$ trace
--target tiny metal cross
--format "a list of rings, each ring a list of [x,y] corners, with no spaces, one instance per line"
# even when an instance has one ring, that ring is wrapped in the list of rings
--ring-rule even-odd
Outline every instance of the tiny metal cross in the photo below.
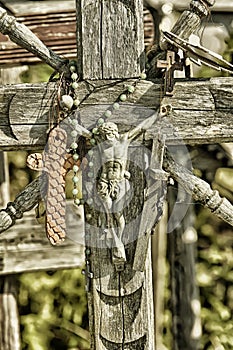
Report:
[[[157,63],[157,67],[160,68],[166,68],[165,77],[164,89],[165,95],[172,95],[172,93],[174,85],[174,71],[177,70],[183,70],[183,63],[176,58],[176,54],[174,51],[168,50],[167,53],[166,60],[158,60]]]

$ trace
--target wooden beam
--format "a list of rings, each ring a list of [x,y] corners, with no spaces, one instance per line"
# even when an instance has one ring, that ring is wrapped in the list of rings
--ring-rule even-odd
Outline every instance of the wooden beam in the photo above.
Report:
[[[164,120],[162,127],[166,135],[166,144],[176,143],[180,140],[187,144],[196,144],[226,142],[233,140],[233,78],[220,77],[204,80],[176,81],[173,97],[166,97],[161,101],[161,82],[140,81],[137,85],[135,91],[128,100],[128,104],[124,103],[118,112],[114,112],[111,120],[122,125],[126,129],[137,123],[144,117],[146,108],[157,109],[160,104],[170,104],[172,108],[170,116]],[[0,87],[0,145],[1,149],[9,150],[17,148],[36,149],[43,149],[46,142],[46,133],[56,100],[56,94],[58,86],[55,82],[46,84],[30,84],[8,85]],[[93,125],[104,110],[118,98],[132,80],[123,81],[119,80],[111,81],[84,81],[79,83],[79,92],[80,100],[86,98],[81,107],[81,115],[84,126],[89,128]],[[151,138],[154,132],[153,127],[146,138]],[[139,107],[135,115],[135,104]]]

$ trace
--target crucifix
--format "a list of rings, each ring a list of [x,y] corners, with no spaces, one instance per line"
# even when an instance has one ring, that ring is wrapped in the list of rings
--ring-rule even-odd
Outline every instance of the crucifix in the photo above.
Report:
[[[165,68],[164,88],[164,91],[166,95],[172,95],[172,93],[174,85],[174,74],[175,70],[183,70],[184,66],[184,64],[179,58],[179,57],[175,51],[168,50],[167,53],[166,60],[158,60],[157,63],[157,67],[162,69]]]
[[[208,200],[201,201],[232,224],[232,209],[228,202],[220,199],[217,193],[212,191],[191,174],[173,162],[164,150],[165,140],[162,136],[161,127],[166,129],[168,123],[167,114],[156,119],[161,102],[158,98],[159,86],[139,78],[144,70],[144,51],[142,17],[143,5],[141,0],[121,1],[82,1],[77,1],[78,25],[77,31],[78,51],[77,72],[69,69],[74,66],[54,55],[37,41],[32,45],[33,38],[27,39],[27,32],[23,30],[2,11],[3,26],[6,33],[19,32],[24,40],[19,39],[20,44],[26,40],[29,51],[33,47],[34,52],[64,76],[66,91],[69,84],[73,85],[71,95],[64,91],[62,102],[68,110],[63,114],[66,119],[70,118],[73,126],[72,135],[78,134],[84,136],[81,143],[83,147],[82,161],[85,159],[83,192],[86,191],[86,199],[84,203],[85,219],[85,236],[86,248],[85,252],[87,288],[92,349],[126,348],[131,349],[152,349],[154,344],[152,289],[150,255],[149,251],[151,230],[160,216],[167,178],[165,170],[174,177],[184,182],[187,190],[194,193],[196,199],[200,200],[199,193],[208,193]],[[27,110],[22,112],[22,95],[12,94],[12,89],[6,87],[4,91],[4,109],[9,111],[6,123],[7,128],[10,120],[11,134],[4,129],[4,142],[10,149],[17,145],[36,149],[46,143],[46,135],[54,136],[60,148],[60,140],[64,157],[62,168],[65,169],[67,157],[64,146],[65,138],[58,137],[59,127],[48,131],[48,108],[44,114],[34,114],[40,104],[49,86],[34,87],[27,93],[27,87],[22,87],[23,96],[27,95]],[[0,213],[2,231],[8,228],[41,198],[40,180],[35,180],[32,184]],[[216,131],[206,127],[204,135],[200,136],[196,121],[188,131],[183,129],[183,117],[180,124],[175,120],[177,112],[171,112],[171,117],[187,143],[197,139],[216,140]],[[125,197],[131,186],[134,191],[130,193],[130,207],[127,201],[123,211],[117,207],[121,199]],[[79,143],[75,141],[69,144],[69,153],[75,161]],[[177,142],[176,131],[166,132],[166,142]],[[77,103],[76,92],[81,103],[77,114],[70,98]],[[93,167],[93,154],[99,161],[99,167]],[[186,19],[183,34],[191,31]],[[169,70],[174,65],[173,56],[169,56]],[[224,137],[227,141],[232,138],[231,129]],[[98,196],[98,203],[93,203],[92,193]],[[135,135],[140,136],[135,144],[130,142]],[[64,236],[54,235],[54,240],[63,240]],[[203,96],[203,86],[199,87],[199,95]],[[56,91],[57,85],[51,82],[51,88]],[[64,183],[61,175],[57,187]],[[130,158],[124,159],[126,153],[130,154]],[[114,250],[110,240],[115,241]],[[102,120],[103,113],[108,120]],[[74,73],[80,78],[77,82]],[[215,94],[220,93],[217,86]],[[116,109],[110,114],[112,106]],[[183,103],[181,94],[179,102]],[[208,89],[213,87],[209,82]]]

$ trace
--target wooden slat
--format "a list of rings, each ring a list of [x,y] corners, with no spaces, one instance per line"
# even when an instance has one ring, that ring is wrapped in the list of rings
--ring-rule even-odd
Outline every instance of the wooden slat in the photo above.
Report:
[[[169,118],[164,120],[163,129],[166,133],[168,143],[176,143],[179,138],[188,144],[215,143],[233,141],[233,78],[212,78],[208,80],[176,81],[173,97],[166,97],[161,102],[161,84],[144,81],[138,83],[136,90],[127,103],[123,104],[119,111],[114,113],[111,120],[129,127],[139,122],[146,112],[138,109],[139,117],[135,113],[135,105],[144,106],[149,114],[148,108],[157,108],[161,104],[170,104],[173,110]],[[5,149],[25,148],[30,149],[40,149],[44,147],[46,140],[46,131],[48,127],[49,114],[54,106],[54,96],[56,92],[56,83],[47,84],[29,84],[9,85],[0,87],[0,148]],[[81,115],[85,126],[90,127],[105,110],[109,104],[113,103],[124,90],[128,82],[100,81],[92,83],[83,82],[79,83],[79,95],[81,100],[94,89],[83,105]],[[128,83],[133,82],[129,79]],[[152,128],[151,133],[155,132]]]
[[[63,244],[59,246],[51,246],[46,237],[45,228],[36,222],[34,210],[32,211],[25,213],[23,218],[17,221],[16,225],[0,235],[0,275],[5,275],[13,273],[18,273],[28,271],[34,271],[50,269],[81,267],[85,261],[83,245],[79,244],[83,241],[83,220],[80,218],[74,217],[74,221],[75,227],[70,227],[68,231],[69,235],[77,241],[67,238]],[[78,235],[74,237],[74,232]]]

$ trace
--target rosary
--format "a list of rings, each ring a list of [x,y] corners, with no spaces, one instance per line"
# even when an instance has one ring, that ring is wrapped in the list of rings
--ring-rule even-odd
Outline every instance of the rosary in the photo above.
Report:
[[[59,109],[62,122],[49,130],[47,144],[43,154],[30,154],[27,160],[27,165],[34,170],[42,169],[46,183],[44,196],[45,208],[45,221],[46,233],[51,244],[55,245],[64,241],[66,234],[66,208],[65,179],[68,172],[73,171],[72,181],[73,185],[72,193],[74,205],[87,205],[89,209],[85,219],[88,224],[92,223],[92,212],[98,211],[98,225],[107,247],[112,251],[112,262],[117,265],[126,262],[125,248],[122,239],[125,226],[125,221],[123,210],[126,202],[130,200],[130,173],[128,169],[128,151],[130,143],[159,120],[160,113],[155,111],[136,126],[127,132],[120,134],[117,125],[109,120],[114,112],[120,109],[121,105],[126,101],[129,95],[134,93],[138,82],[146,78],[146,73],[142,74],[132,85],[128,85],[125,90],[111,106],[107,108],[90,132],[82,126],[80,120],[80,110],[81,102],[78,96],[78,77],[75,62],[70,62],[70,79],[65,81],[65,93],[58,97]],[[83,188],[81,199],[78,189],[79,176],[78,172],[83,169]]]

